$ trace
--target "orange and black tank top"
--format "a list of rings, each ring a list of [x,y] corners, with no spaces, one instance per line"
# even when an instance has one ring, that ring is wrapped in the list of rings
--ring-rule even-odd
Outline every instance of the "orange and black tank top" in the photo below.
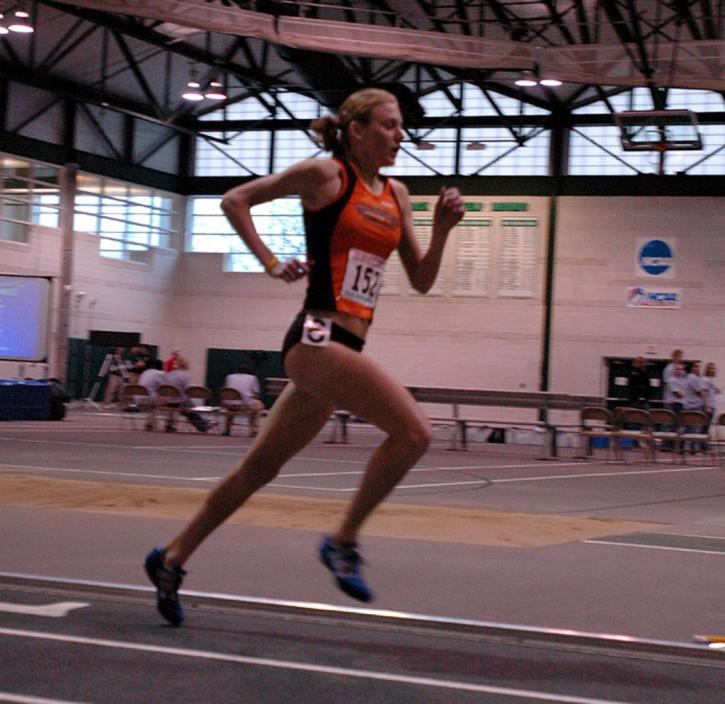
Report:
[[[358,177],[353,167],[345,161],[336,159],[340,165],[342,183],[338,197],[331,203],[317,211],[304,210],[304,219],[308,260],[312,261],[304,305],[306,309],[343,312],[368,320],[372,318],[378,294],[382,285],[382,275],[386,260],[397,247],[401,237],[401,223],[400,208],[389,179],[385,177],[382,192],[378,195],[373,194]]]

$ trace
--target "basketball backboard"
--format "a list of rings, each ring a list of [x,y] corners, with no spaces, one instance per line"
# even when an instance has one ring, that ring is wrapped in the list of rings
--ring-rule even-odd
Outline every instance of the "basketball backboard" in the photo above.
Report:
[[[658,110],[656,111],[627,111],[614,113],[615,124],[619,127],[622,147],[625,151],[662,151],[685,150],[701,150],[703,145],[695,114],[689,110]]]

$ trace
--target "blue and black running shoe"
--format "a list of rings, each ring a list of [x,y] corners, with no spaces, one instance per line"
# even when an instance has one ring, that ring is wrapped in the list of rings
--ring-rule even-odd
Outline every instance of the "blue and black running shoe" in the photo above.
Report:
[[[353,598],[367,603],[373,599],[373,594],[371,590],[366,584],[360,572],[360,567],[362,560],[357,550],[356,544],[346,544],[339,548],[334,545],[331,536],[324,536],[319,548],[319,555],[322,562],[333,574],[340,589]]]
[[[183,609],[179,601],[178,592],[186,572],[179,567],[168,567],[164,565],[164,548],[157,547],[148,554],[144,563],[145,570],[150,580],[157,589],[157,610],[165,620],[174,626],[180,626],[184,619]]]

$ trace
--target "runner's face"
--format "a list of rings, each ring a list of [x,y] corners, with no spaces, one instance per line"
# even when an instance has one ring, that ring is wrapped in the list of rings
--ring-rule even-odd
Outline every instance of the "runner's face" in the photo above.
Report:
[[[402,115],[396,102],[386,102],[375,106],[370,113],[370,122],[366,125],[361,125],[362,144],[367,155],[383,166],[393,165],[404,136],[402,128]]]

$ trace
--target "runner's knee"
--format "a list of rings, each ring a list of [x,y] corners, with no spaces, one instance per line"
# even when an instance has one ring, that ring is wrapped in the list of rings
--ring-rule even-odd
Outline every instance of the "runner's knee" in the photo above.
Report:
[[[432,441],[433,433],[431,426],[427,421],[419,420],[408,428],[406,432],[406,441],[410,447],[411,451],[415,451],[421,455],[427,451]]]
[[[246,457],[239,471],[245,475],[255,486],[261,487],[267,484],[276,478],[281,468],[277,463],[268,462],[252,457]]]

